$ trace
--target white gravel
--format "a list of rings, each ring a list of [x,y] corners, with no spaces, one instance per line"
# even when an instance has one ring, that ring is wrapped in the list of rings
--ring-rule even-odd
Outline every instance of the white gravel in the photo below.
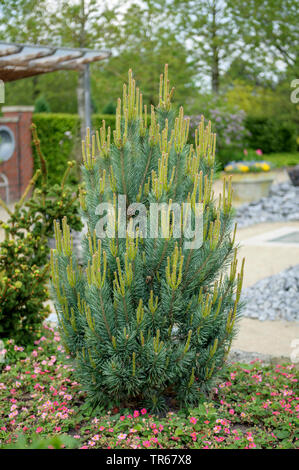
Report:
[[[289,221],[299,220],[299,187],[295,187],[291,183],[287,182],[271,186],[271,187],[269,196],[261,199],[260,200],[239,206],[236,212],[236,220],[238,224],[238,228],[246,227],[254,224],[266,222]]]
[[[247,303],[243,312],[243,316],[261,320],[276,320],[299,321],[299,264],[285,270],[277,274],[261,280],[252,286],[242,290],[242,300]]]

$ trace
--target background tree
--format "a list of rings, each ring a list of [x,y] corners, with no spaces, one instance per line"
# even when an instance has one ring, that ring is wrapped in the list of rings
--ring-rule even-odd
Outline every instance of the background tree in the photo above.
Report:
[[[289,67],[298,66],[299,44],[298,0],[249,0],[245,2],[241,1],[236,2],[232,0],[228,0],[228,4],[229,12],[237,28],[237,33],[240,38],[249,45],[248,51],[251,59],[262,60],[263,64],[267,69],[279,67],[279,63]]]
[[[175,100],[179,104],[183,102],[187,105],[193,98],[198,86],[195,82],[197,74],[197,67],[184,44],[179,40],[175,31],[169,27],[168,10],[155,1],[147,0],[141,4],[132,4],[123,15],[118,32],[112,39],[107,40],[106,47],[111,50],[116,49],[115,55],[103,64],[94,66],[93,83],[94,94],[101,103],[98,108],[102,109],[112,99],[116,101],[119,89],[126,78],[128,64],[134,64],[134,70],[137,83],[143,82],[144,103],[153,104],[157,99],[157,89],[155,85],[159,79],[160,72],[166,62],[168,63],[176,79],[177,84]],[[105,94],[101,93],[102,88],[106,90]]]
[[[197,61],[199,76],[204,77],[208,76],[211,88],[214,94],[219,93],[221,82],[221,75],[236,53],[240,54],[240,42],[236,33],[236,29],[228,10],[226,0],[174,0],[173,4],[172,13],[174,23],[180,32],[180,36],[189,42],[191,54]]]
[[[51,22],[54,26],[54,36],[56,36],[60,44],[65,46],[83,48],[100,49],[105,47],[105,39],[108,34],[111,42],[117,29],[114,24],[120,7],[123,5],[123,1],[119,2],[110,8],[107,1],[91,0],[79,0],[71,3],[67,0],[56,0],[57,5],[57,9],[51,16]],[[78,113],[83,124],[82,129],[84,128],[85,111],[84,113],[84,71],[78,71],[77,97],[78,107]]]
[[[0,7],[0,38],[6,41],[33,44],[47,44],[52,30],[50,18],[47,13],[49,8],[48,2],[44,0],[39,1],[35,0],[2,0]],[[40,94],[39,85],[39,76],[35,76],[30,79],[32,86],[32,101],[36,100]]]

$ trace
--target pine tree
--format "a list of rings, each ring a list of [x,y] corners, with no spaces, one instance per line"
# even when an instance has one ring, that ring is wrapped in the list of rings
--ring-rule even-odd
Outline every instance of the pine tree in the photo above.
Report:
[[[80,194],[81,213],[89,228],[82,241],[84,264],[80,266],[72,250],[72,241],[66,218],[61,225],[55,224],[56,245],[51,258],[53,290],[61,335],[66,350],[73,360],[75,371],[90,400],[96,405],[145,406],[154,412],[164,410],[170,397],[180,406],[196,404],[201,394],[206,393],[224,364],[234,335],[241,308],[239,303],[244,266],[237,274],[237,252],[231,203],[232,195],[231,182],[224,182],[222,197],[216,200],[212,190],[213,175],[215,170],[215,135],[211,130],[211,122],[206,126],[203,119],[196,131],[194,145],[188,144],[189,121],[181,107],[178,113],[171,105],[171,94],[166,66],[160,80],[159,105],[151,108],[149,121],[147,115],[147,107],[142,105],[142,96],[129,70],[129,83],[123,87],[123,100],[118,100],[116,114],[116,128],[110,140],[110,128],[106,130],[104,121],[99,133],[90,136],[89,128],[82,146],[83,160],[82,172],[84,181]],[[191,219],[194,223],[197,204],[202,208],[203,242],[200,248],[185,249],[186,236],[182,229],[180,238],[175,238],[175,218],[171,208],[176,204],[189,203]],[[153,203],[169,203],[170,209],[164,215],[158,238],[150,238],[137,222],[138,218],[131,203],[143,203],[148,213]],[[100,203],[111,203],[119,217],[118,195],[126,196],[125,219],[128,230],[123,234],[116,220],[107,215],[103,218],[97,208]],[[104,221],[112,221],[116,237],[99,237],[97,227]],[[183,228],[185,219],[181,215],[179,225]]]

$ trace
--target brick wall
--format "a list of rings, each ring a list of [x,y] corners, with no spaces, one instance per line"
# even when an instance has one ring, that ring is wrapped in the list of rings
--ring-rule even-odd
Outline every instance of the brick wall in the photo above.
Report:
[[[31,134],[30,127],[32,120],[33,107],[26,106],[22,107],[10,107],[6,106],[2,108],[3,118],[0,118],[0,126],[7,126],[13,132],[15,140],[15,150],[9,160],[4,162],[0,163],[0,173],[4,173],[8,179],[9,185],[10,201],[18,200],[24,191],[33,175],[33,159],[31,143]],[[5,189],[0,187],[0,197],[5,200]]]

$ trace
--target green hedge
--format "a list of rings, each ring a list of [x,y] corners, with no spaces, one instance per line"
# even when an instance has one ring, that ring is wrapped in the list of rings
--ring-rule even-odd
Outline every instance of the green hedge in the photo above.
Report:
[[[48,182],[52,185],[61,181],[61,176],[64,172],[68,161],[76,159],[80,161],[81,157],[80,130],[80,120],[78,115],[74,114],[35,113],[33,116],[33,121],[37,127],[39,138],[41,142],[41,149],[46,158],[48,165]],[[115,115],[106,115],[96,114],[92,116],[92,127],[97,130],[102,126],[103,119],[105,119],[107,128],[110,125],[112,133],[115,128]],[[35,169],[37,168],[38,162],[35,148],[33,147],[34,161]],[[70,181],[76,183],[78,178],[78,174],[74,173]]]
[[[69,160],[75,159],[74,151],[76,142],[79,136],[79,116],[70,114],[37,113],[33,115],[33,123],[37,126],[37,130],[40,141],[41,149],[47,161],[48,171],[48,181],[51,186],[60,182]],[[36,169],[38,164],[38,160],[35,147],[33,145],[34,164]],[[73,174],[73,182],[76,182],[76,176]]]
[[[68,160],[73,159],[81,160],[80,127],[80,120],[78,115],[72,114],[37,113],[33,115],[33,121],[37,127],[39,137],[41,141],[41,147],[48,163],[48,180],[51,185],[59,182],[64,171]],[[286,121],[282,121],[277,118],[259,118],[250,116],[246,118],[246,127],[251,134],[247,142],[244,142],[244,148],[261,149],[265,154],[270,153],[293,152],[297,149],[296,136],[297,135],[296,128],[292,122]],[[115,115],[94,114],[92,117],[92,128],[98,130],[102,125],[103,118],[106,122],[106,127],[110,126],[112,134],[115,127]],[[243,159],[244,155],[242,151],[231,148],[222,151],[218,158],[223,166],[227,161]],[[74,173],[72,180],[75,184],[79,175]],[[34,161],[36,166],[37,160],[34,148]]]
[[[94,114],[92,117],[92,125],[93,129],[98,130],[102,127],[102,121],[105,120],[106,126],[106,128],[111,127],[111,136],[113,136],[113,132],[115,129],[115,115],[110,115],[98,114]]]
[[[261,149],[265,153],[295,152],[297,148],[296,135],[296,127],[293,122],[287,121],[282,121],[278,118],[256,117],[249,116],[246,119],[245,125],[251,135],[248,139],[248,147],[254,149]]]

